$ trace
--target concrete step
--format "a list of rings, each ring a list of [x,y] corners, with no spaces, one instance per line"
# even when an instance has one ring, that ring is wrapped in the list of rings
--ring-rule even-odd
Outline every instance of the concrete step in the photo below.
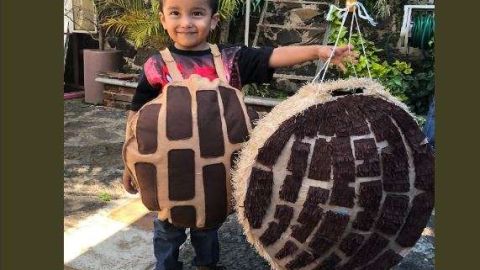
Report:
[[[139,198],[129,200],[125,203],[114,209],[109,211],[101,211],[81,221],[74,227],[64,232],[64,265],[66,270],[106,269],[113,270],[121,270],[128,269],[137,270],[153,269],[155,259],[153,254],[152,237],[153,220],[156,216],[156,212],[149,212],[142,204]]]

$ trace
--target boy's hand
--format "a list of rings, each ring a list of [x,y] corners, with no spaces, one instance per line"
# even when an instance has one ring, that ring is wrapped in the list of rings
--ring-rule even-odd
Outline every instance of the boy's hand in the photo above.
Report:
[[[346,68],[344,64],[346,62],[351,62],[352,64],[356,64],[358,59],[359,54],[357,52],[353,51],[352,52],[353,46],[351,45],[342,45],[344,46],[337,47],[333,55],[330,63],[339,68],[344,72],[346,71]],[[320,49],[319,56],[320,58],[325,60],[329,58],[334,46],[322,46]]]
[[[135,194],[139,191],[135,188],[132,178],[126,168],[123,173],[122,179],[122,183],[126,191],[131,194]]]

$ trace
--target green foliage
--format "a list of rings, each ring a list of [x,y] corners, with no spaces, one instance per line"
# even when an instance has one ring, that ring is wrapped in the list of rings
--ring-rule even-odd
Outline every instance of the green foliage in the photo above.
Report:
[[[112,31],[117,35],[123,35],[125,38],[133,43],[136,48],[147,45],[158,47],[167,42],[168,37],[162,29],[159,16],[159,0],[152,0],[150,6],[146,5],[143,0],[100,0],[103,7],[113,10],[112,15],[107,18],[103,24],[107,31]]]
[[[378,18],[384,19],[391,15],[392,12],[392,0],[364,0],[366,1],[362,1],[367,10],[372,11],[373,11],[373,15]],[[398,0],[393,0],[393,1],[397,1]]]
[[[104,202],[108,202],[112,200],[112,196],[108,193],[107,192],[103,192],[98,195],[99,199],[103,201]]]
[[[243,90],[244,94],[250,96],[255,96],[259,97],[272,98],[284,99],[288,97],[287,93],[283,92],[284,91],[279,91],[276,89],[272,89],[270,84],[251,84],[244,86],[242,90]]]
[[[429,44],[430,49],[424,52],[424,58],[421,65],[413,69],[411,64],[397,59],[392,61],[382,60],[379,55],[383,50],[375,46],[373,42],[364,39],[365,52],[366,58],[363,52],[359,34],[352,34],[351,43],[354,47],[354,51],[357,51],[360,55],[357,65],[348,64],[346,73],[339,75],[345,77],[354,76],[355,72],[360,77],[368,77],[367,62],[368,61],[372,77],[379,80],[387,89],[391,94],[397,97],[408,105],[413,112],[418,115],[425,115],[428,111],[429,102],[435,90],[434,73],[434,56],[433,49],[434,37]],[[340,28],[341,24],[341,19],[338,13],[335,13],[331,24],[332,30],[329,39],[329,43],[333,44],[340,30],[340,36],[339,45],[348,44],[348,38],[349,30],[345,27]]]
[[[151,46],[156,48],[160,48],[166,45],[169,41],[168,35],[161,25],[159,16],[160,8],[159,0],[150,0],[148,4],[143,0],[99,0],[100,6],[105,10],[110,10],[110,15],[106,18],[102,24],[108,31],[112,31],[117,35],[122,35],[128,40],[132,42],[136,48],[144,46]],[[219,14],[223,23],[229,22],[235,14],[241,0],[220,0],[219,7]]]
[[[408,78],[409,86],[406,91],[406,95],[409,97],[407,103],[416,114],[426,115],[428,111],[430,101],[435,91],[435,82],[434,61],[434,57],[433,50],[431,50],[426,52],[425,58],[423,60],[421,66],[417,68],[417,73],[413,74],[414,75]]]
[[[403,101],[407,100],[406,92],[409,85],[408,82],[408,76],[412,74],[413,70],[410,64],[396,59],[392,64],[385,60],[380,59],[379,54],[383,49],[377,48],[373,42],[366,40],[362,37],[365,49],[365,53],[363,53],[361,36],[358,33],[352,34],[350,42],[353,46],[355,51],[360,55],[356,65],[349,63],[347,66],[347,71],[340,76],[344,77],[348,77],[357,75],[359,77],[369,77],[368,68],[369,68],[373,78],[378,79],[389,91],[393,95],[394,95]],[[331,31],[329,37],[329,43],[334,44],[339,32],[340,33],[339,46],[349,44],[349,30],[345,26],[341,27],[341,19],[339,13],[337,12],[332,15]]]
[[[219,7],[219,13],[221,20],[225,22],[229,22],[235,15],[241,4],[242,0],[220,0]]]

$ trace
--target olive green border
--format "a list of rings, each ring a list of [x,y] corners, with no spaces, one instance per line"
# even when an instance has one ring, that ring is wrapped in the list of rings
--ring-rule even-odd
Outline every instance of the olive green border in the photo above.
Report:
[[[436,31],[435,35],[436,55],[436,105],[437,109],[436,142],[437,146],[436,159],[436,227],[435,231],[437,243],[436,248],[436,259],[437,269],[478,269],[478,248],[480,223],[478,216],[478,203],[480,184],[478,171],[480,167],[478,155],[480,141],[478,135],[473,129],[478,130],[478,114],[480,95],[478,89],[478,79],[480,75],[478,66],[479,60],[477,37],[479,3],[475,1],[466,2],[440,1],[436,5]]]
[[[62,1],[7,1],[1,1],[1,87],[1,183],[1,254],[0,263],[1,269],[63,269],[63,201],[62,160],[63,134],[62,117],[63,102],[62,98],[63,42],[63,5]],[[478,208],[479,175],[473,171],[478,169],[478,134],[469,128],[477,128],[479,101],[478,83],[473,81],[480,76],[478,69],[478,44],[475,39],[478,31],[472,28],[478,25],[479,2],[457,3],[453,1],[436,1],[436,105],[437,109],[436,142],[437,146],[436,159],[436,269],[474,269],[478,258]]]
[[[0,107],[2,119],[1,126],[1,207],[1,254],[0,263],[1,269],[63,269],[63,181],[62,173],[63,163],[63,102],[62,98],[63,88],[63,1],[1,1],[1,13],[0,17],[2,29],[0,41],[1,45],[1,103]]]

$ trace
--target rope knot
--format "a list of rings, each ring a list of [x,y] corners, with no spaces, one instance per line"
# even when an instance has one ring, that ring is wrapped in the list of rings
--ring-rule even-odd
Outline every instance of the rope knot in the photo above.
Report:
[[[350,7],[354,7],[353,12],[354,12],[361,18],[368,21],[372,26],[376,26],[378,24],[374,20],[369,14],[367,10],[363,4],[358,1],[348,7],[342,8],[340,8],[332,4],[330,4],[328,14],[327,12],[326,19],[328,21],[332,21],[333,19],[333,13],[338,10],[342,19],[347,17],[349,12]]]

